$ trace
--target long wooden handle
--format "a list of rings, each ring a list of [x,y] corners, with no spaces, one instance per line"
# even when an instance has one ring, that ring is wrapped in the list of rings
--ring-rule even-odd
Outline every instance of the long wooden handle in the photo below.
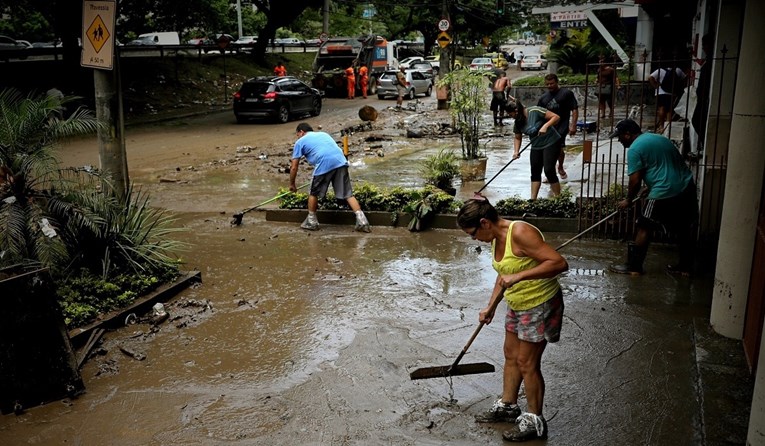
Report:
[[[480,322],[467,342],[460,353],[450,367],[449,371],[450,370],[456,367],[468,350],[472,343],[479,333],[485,324],[484,322]],[[495,313],[496,309],[503,298],[506,288],[502,287],[500,291],[497,295],[493,297],[493,301],[491,305],[491,314]]]

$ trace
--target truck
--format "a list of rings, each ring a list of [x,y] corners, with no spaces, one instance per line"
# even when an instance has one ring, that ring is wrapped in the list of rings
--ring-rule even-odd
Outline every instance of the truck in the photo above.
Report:
[[[396,45],[380,36],[369,35],[360,37],[332,37],[323,42],[320,46],[313,63],[312,86],[318,89],[328,96],[344,96],[347,90],[344,72],[347,68],[353,66],[357,68],[364,64],[369,69],[368,95],[376,95],[377,85],[377,79],[387,70],[397,69],[398,65],[396,57]],[[356,76],[357,92],[359,89],[360,77]]]

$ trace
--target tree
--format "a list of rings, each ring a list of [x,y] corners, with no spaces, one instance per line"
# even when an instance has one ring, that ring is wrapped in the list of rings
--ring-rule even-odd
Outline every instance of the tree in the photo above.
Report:
[[[267,20],[263,28],[258,35],[258,40],[253,50],[253,56],[256,60],[265,61],[265,56],[266,48],[270,40],[274,39],[276,34],[276,30],[289,25],[301,15],[306,8],[323,6],[323,0],[294,0],[290,1],[278,0],[253,0],[252,4],[256,6],[258,10],[266,16]]]
[[[437,84],[438,88],[447,87],[450,92],[449,109],[461,138],[462,150],[462,157],[467,160],[481,158],[479,139],[483,113],[485,109],[485,101],[484,94],[487,90],[486,85],[485,72],[468,70],[454,70],[445,75]]]
[[[65,119],[62,115],[63,106],[76,99],[49,94],[24,96],[14,90],[0,91],[0,174],[0,267],[18,264],[40,265],[49,268],[55,274],[71,269],[84,268],[103,277],[126,271],[156,271],[176,265],[170,253],[184,245],[167,237],[178,230],[170,227],[173,220],[161,210],[149,207],[148,195],[129,189],[126,194],[117,195],[107,180],[92,169],[60,168],[53,149],[60,138],[96,131],[100,125],[91,111],[81,108]]]
[[[61,226],[53,214],[58,213],[77,219],[84,225],[96,226],[95,222],[87,217],[87,212],[79,212],[62,201],[59,191],[67,188],[61,178],[58,163],[53,154],[53,146],[58,139],[67,136],[93,132],[99,127],[96,118],[90,111],[79,109],[66,119],[61,116],[63,106],[69,101],[52,94],[25,97],[14,90],[0,91],[0,113],[3,117],[0,124],[0,265],[8,265],[16,263],[38,263],[48,267],[58,264],[66,257],[66,246],[57,234]]]

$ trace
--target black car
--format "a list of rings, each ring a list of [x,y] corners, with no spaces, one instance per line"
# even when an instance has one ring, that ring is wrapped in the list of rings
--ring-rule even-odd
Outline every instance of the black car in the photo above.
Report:
[[[291,116],[310,114],[312,116],[317,116],[321,113],[322,103],[322,97],[320,91],[291,76],[276,77],[272,76],[252,78],[244,82],[238,92],[233,95],[233,107],[237,122],[241,123],[251,118],[272,118],[281,123],[287,123]]]

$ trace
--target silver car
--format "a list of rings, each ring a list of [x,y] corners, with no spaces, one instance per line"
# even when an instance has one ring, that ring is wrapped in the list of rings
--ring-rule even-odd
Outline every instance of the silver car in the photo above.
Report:
[[[431,96],[433,86],[431,79],[426,77],[425,73],[414,70],[406,70],[406,92],[404,95],[405,98],[412,100],[419,94],[423,94],[427,97]],[[378,79],[377,84],[377,93],[379,100],[389,96],[398,97],[398,92],[396,87],[397,83],[397,71],[393,70],[384,72]]]

